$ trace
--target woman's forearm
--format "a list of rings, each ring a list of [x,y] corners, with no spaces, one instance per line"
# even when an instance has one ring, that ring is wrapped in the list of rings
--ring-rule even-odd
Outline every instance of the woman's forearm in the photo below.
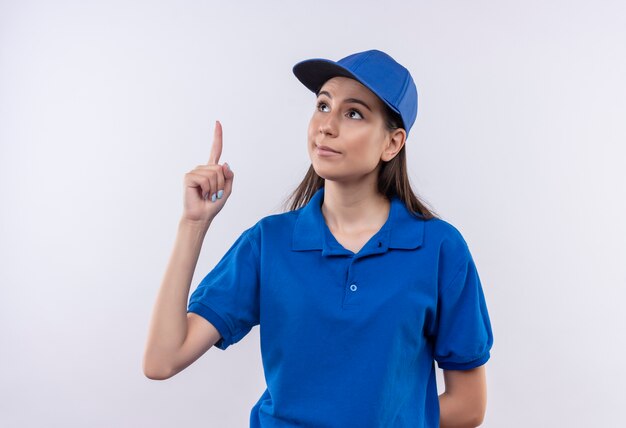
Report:
[[[187,333],[187,302],[191,283],[203,242],[209,225],[195,224],[180,220],[174,246],[154,305],[143,362],[145,373],[156,376],[168,371],[175,354],[181,347],[185,340]]]
[[[439,395],[440,417],[440,428],[474,428],[480,426],[482,423],[482,417],[474,412],[471,406],[468,406],[468,400],[466,400],[461,396],[456,396],[445,392]]]

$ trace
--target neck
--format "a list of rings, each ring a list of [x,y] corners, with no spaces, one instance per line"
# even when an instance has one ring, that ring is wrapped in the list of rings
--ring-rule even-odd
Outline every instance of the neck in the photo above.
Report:
[[[324,188],[324,200],[322,206],[322,213],[329,228],[344,233],[356,233],[360,231],[372,229],[377,230],[387,221],[390,208],[390,201],[383,195],[379,193],[375,183],[355,185],[326,180]]]

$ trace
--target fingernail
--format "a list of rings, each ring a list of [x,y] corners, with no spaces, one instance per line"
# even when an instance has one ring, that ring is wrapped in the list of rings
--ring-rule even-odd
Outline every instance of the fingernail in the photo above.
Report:
[[[227,168],[228,169],[230,170],[231,169],[229,164],[226,162],[224,164]]]
[[[216,194],[214,193],[211,198],[212,202],[215,202],[216,200]]]
[[[207,193],[209,192],[203,194],[203,199],[206,199],[204,200],[208,199],[209,194]]]
[[[222,198],[223,194],[223,190],[219,190],[217,194],[217,198],[220,199]]]

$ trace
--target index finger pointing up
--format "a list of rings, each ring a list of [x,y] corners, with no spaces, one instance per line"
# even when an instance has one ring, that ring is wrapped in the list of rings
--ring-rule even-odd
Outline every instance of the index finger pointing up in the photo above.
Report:
[[[209,159],[208,164],[218,164],[221,155],[222,149],[222,127],[220,122],[216,121],[215,125],[214,136],[213,142]]]

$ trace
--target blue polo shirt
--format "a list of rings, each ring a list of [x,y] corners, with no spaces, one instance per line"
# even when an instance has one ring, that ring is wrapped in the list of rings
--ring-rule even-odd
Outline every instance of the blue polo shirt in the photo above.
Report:
[[[399,198],[392,198],[388,220],[357,254],[342,247],[329,230],[321,212],[324,191],[321,187],[306,206],[296,210],[265,217],[243,232],[213,269],[204,278],[190,297],[188,311],[201,315],[214,325],[222,337],[215,345],[222,350],[242,339],[254,325],[260,325],[260,344],[267,388],[251,410],[250,427],[424,427],[439,427],[439,405],[434,361],[441,369],[462,370],[474,368],[488,362],[493,341],[492,330],[479,275],[465,240],[456,228],[441,219],[424,220],[411,214]]]

